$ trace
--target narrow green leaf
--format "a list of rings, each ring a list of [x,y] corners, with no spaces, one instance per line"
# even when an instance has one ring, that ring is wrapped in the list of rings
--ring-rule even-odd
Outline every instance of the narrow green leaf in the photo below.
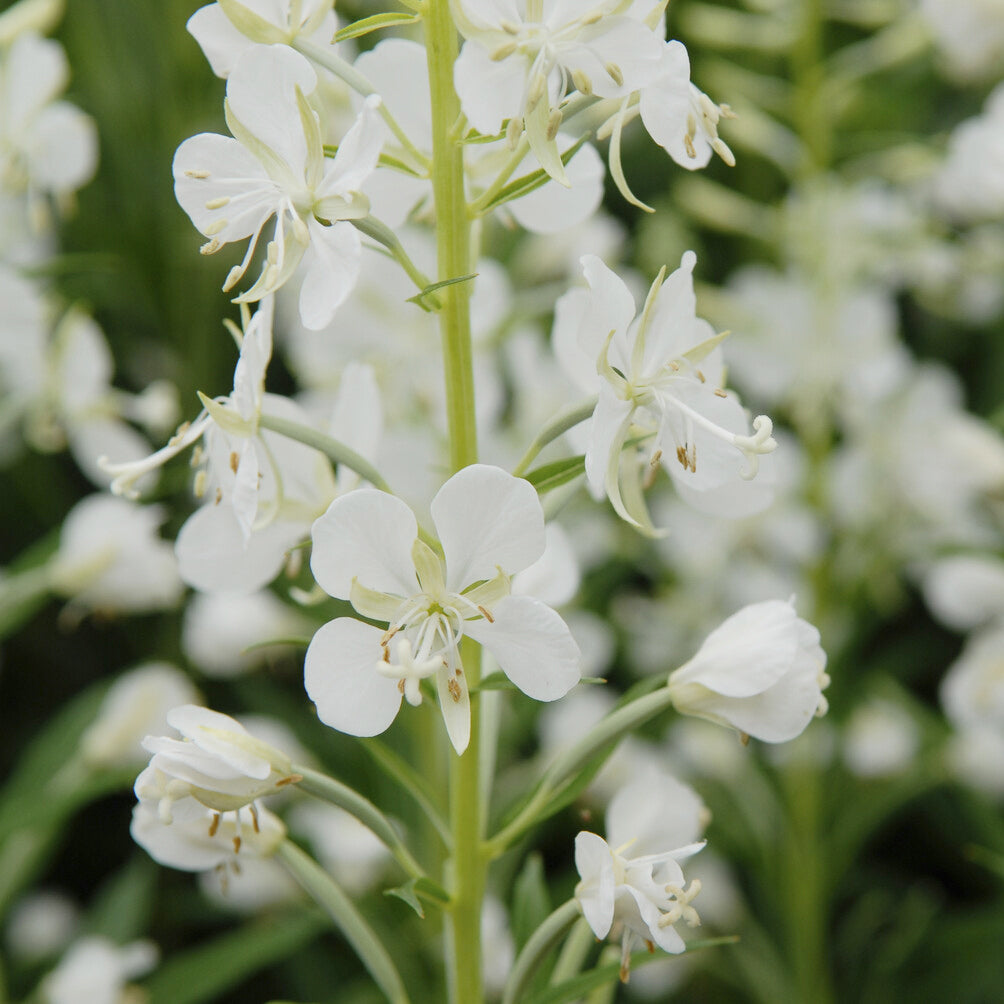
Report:
[[[427,311],[431,310],[425,302],[429,296],[442,288],[455,284],[469,281],[477,278],[478,272],[438,281],[425,286],[419,293],[412,297],[407,298],[407,302],[415,303]]]
[[[410,24],[420,20],[420,16],[416,13],[411,14],[387,12],[370,16],[355,22],[336,32],[332,42],[336,43],[351,39],[360,37],[382,28]]]
[[[87,933],[101,935],[119,944],[125,944],[142,936],[149,928],[149,921],[155,902],[155,889],[159,872],[158,867],[146,853],[138,850],[131,859],[102,885],[91,905],[84,925]]]
[[[270,965],[282,961],[313,939],[327,927],[327,920],[318,912],[310,911],[254,922],[167,960],[145,984],[150,1004],[200,1004],[217,999],[219,995]]]
[[[546,184],[550,179],[549,173],[541,168],[521,177],[510,182],[503,188],[484,206],[478,205],[477,210],[484,215],[503,204],[531,193]],[[590,132],[582,136],[560,156],[561,165],[567,165],[582,146],[591,136]]]

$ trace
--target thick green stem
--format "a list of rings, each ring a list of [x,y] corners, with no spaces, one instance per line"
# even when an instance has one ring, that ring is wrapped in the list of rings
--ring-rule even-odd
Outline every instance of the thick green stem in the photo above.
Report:
[[[480,680],[480,649],[466,638],[462,647],[462,658],[470,691],[471,738],[465,753],[450,760],[450,821],[453,834],[453,855],[449,863],[451,898],[449,913],[447,961],[450,997],[454,1004],[479,1004],[483,1000],[480,931],[487,859],[482,856],[483,818],[480,793],[480,696],[475,692]],[[432,175],[437,229],[438,280],[442,282],[472,273],[471,222],[466,203],[463,148],[453,128],[461,117],[460,103],[453,86],[453,68],[458,52],[458,37],[448,0],[427,0],[424,10],[432,121],[433,155]],[[438,289],[451,469],[455,472],[477,461],[477,441],[470,324],[471,283],[459,282]]]
[[[457,33],[447,0],[429,0],[426,8],[427,52],[431,100],[434,163],[432,173],[437,230],[438,276],[440,282],[471,273],[470,220],[467,209],[462,145],[453,134],[452,126],[460,117],[460,103],[453,86],[453,67],[458,51]],[[471,286],[468,282],[442,288],[440,318],[445,373],[451,468],[456,471],[477,461],[477,451],[469,305]]]

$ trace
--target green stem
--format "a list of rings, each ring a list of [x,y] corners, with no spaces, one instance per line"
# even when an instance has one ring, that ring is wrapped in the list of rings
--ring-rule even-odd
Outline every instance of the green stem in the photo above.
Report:
[[[391,1004],[409,1004],[409,999],[400,976],[388,952],[346,894],[322,868],[300,848],[289,840],[283,840],[275,855],[292,875],[320,906],[326,910]]]
[[[790,54],[792,78],[795,85],[793,116],[795,127],[804,144],[800,174],[802,178],[811,177],[826,169],[832,157],[832,137],[828,110],[821,105],[825,75],[823,60],[824,52],[823,36],[824,20],[822,0],[803,0],[800,6],[801,18],[800,31]]]
[[[401,266],[421,293],[433,283],[411,260],[400,241],[387,225],[371,216],[348,221],[362,233],[384,246]],[[436,305],[432,297],[429,299]]]
[[[526,452],[513,471],[514,476],[522,476],[533,461],[545,447],[570,429],[589,418],[595,410],[597,399],[595,396],[577,405],[566,409],[553,418],[531,443]]]
[[[296,784],[299,789],[339,807],[351,814],[370,829],[388,848],[405,871],[411,876],[417,878],[425,877],[426,873],[411,854],[386,816],[372,803],[353,789],[318,771],[299,765],[293,765],[293,773],[300,775],[302,779]]]

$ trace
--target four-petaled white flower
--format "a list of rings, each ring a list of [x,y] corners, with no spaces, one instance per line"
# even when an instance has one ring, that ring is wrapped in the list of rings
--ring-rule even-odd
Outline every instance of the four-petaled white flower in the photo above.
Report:
[[[572,378],[588,393],[599,393],[591,421],[585,462],[588,485],[597,499],[606,492],[619,515],[632,524],[652,530],[643,499],[643,480],[659,461],[666,467],[681,497],[696,508],[727,516],[748,515],[769,503],[771,492],[762,479],[755,486],[748,483],[758,472],[760,457],[776,449],[771,420],[763,414],[754,419],[752,435],[746,413],[735,396],[723,389],[724,371],[719,345],[725,335],[716,335],[708,322],[696,317],[692,273],[697,258],[687,251],[679,268],[663,280],[664,269],[653,283],[642,313],[636,317],[635,302],[625,283],[594,255],[580,259],[590,288],[571,290],[557,302],[554,335],[555,351]],[[622,464],[622,450],[632,437],[644,438],[649,456],[632,455]]]
[[[480,133],[493,136],[509,120],[508,135],[511,143],[525,130],[530,147],[547,173],[563,184],[568,184],[556,140],[562,117],[559,105],[570,90],[605,98],[624,97],[648,83],[658,71],[663,40],[638,17],[629,15],[630,0],[596,0],[587,4],[577,0],[454,0],[452,6],[458,27],[467,40],[455,65],[455,84],[465,116]]]
[[[361,489],[336,500],[314,525],[311,566],[318,583],[333,597],[350,600],[359,614],[389,624],[385,631],[350,618],[338,618],[319,629],[308,648],[305,664],[305,686],[325,724],[357,736],[381,734],[395,718],[404,696],[412,705],[421,702],[420,681],[434,676],[447,731],[458,754],[466,749],[470,735],[469,689],[458,646],[465,635],[484,645],[517,688],[536,700],[552,701],[564,695],[579,679],[577,647],[561,617],[538,599],[510,594],[510,577],[533,564],[545,548],[544,514],[531,484],[494,467],[473,464],[457,473],[442,487],[431,503],[432,518],[442,543],[445,562],[419,537],[416,517],[402,500],[375,490]]]
[[[711,633],[693,658],[670,675],[668,684],[677,710],[736,729],[741,733],[771,743],[786,742],[801,734],[813,717],[825,714],[828,706],[822,692],[830,682],[825,670],[826,655],[819,643],[819,631],[797,615],[791,602],[772,600],[745,606]]]
[[[175,196],[198,229],[210,239],[201,250],[210,255],[229,242],[252,238],[242,262],[232,268],[222,288],[232,290],[247,270],[265,224],[274,217],[275,224],[262,273],[252,287],[236,298],[238,302],[254,302],[283,285],[303,259],[306,266],[299,301],[302,323],[313,330],[325,326],[354,286],[360,269],[361,240],[349,221],[367,216],[370,204],[359,190],[378,162],[383,133],[376,110],[380,98],[371,95],[331,161],[325,159],[319,117],[306,100],[317,84],[317,77],[308,60],[286,46],[252,46],[237,62],[227,81],[226,119],[234,138],[202,133],[183,142],[174,158]]]
[[[575,862],[581,879],[574,892],[585,918],[597,938],[622,939],[621,980],[627,982],[631,951],[639,939],[651,948],[655,944],[673,955],[684,951],[685,943],[673,925],[682,919],[690,926],[700,925],[700,918],[691,903],[702,887],[697,879],[687,886],[679,861],[699,851],[705,844],[697,841],[708,816],[697,794],[668,775],[653,771],[621,789],[611,802],[606,813],[607,840],[584,830],[575,839]]]

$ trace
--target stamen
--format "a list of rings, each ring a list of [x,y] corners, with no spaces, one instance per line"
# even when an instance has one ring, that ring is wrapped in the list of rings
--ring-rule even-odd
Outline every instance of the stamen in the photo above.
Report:
[[[611,63],[607,63],[604,67],[605,71],[618,87],[623,86],[624,80],[623,72],[617,64]]]
[[[217,812],[213,814],[213,818],[210,824],[208,834],[211,838],[216,836],[221,820],[221,814]]]
[[[294,773],[280,779],[275,782],[275,787],[282,787],[291,784],[297,783],[303,780],[303,775],[297,774]]]
[[[577,68],[572,71],[571,76],[573,84],[578,91],[585,96],[590,96],[593,92],[593,86],[590,78],[581,68]]]
[[[499,62],[509,57],[517,48],[517,41],[511,41],[503,44],[490,53],[490,58],[492,61]]]
[[[215,210],[224,207],[231,201],[230,197],[223,196],[207,201],[204,207],[208,210]]]
[[[725,399],[728,397],[727,392],[721,388],[715,388],[714,393],[717,397]]]
[[[454,702],[455,703],[459,703],[461,698],[461,688],[455,679],[451,678],[448,683],[447,688]]]
[[[494,618],[490,612],[483,606],[479,605],[477,608],[488,622],[494,624]]]
[[[239,853],[242,845],[242,840],[240,836],[235,835],[232,839],[235,854]]]
[[[218,219],[205,228],[204,234],[208,237],[213,237],[225,229],[229,225],[229,221],[226,219]]]
[[[184,176],[194,179],[206,179],[210,177],[210,173],[208,170],[198,169],[189,169],[184,171]]]
[[[200,246],[200,254],[207,256],[214,254],[223,245],[218,239],[214,238]]]
[[[248,806],[252,817],[252,822],[254,833],[260,833],[259,816],[257,807],[255,803],[251,802]]]
[[[231,452],[229,456],[229,466],[232,472],[236,475],[238,470],[239,462],[239,455],[235,452]]]

